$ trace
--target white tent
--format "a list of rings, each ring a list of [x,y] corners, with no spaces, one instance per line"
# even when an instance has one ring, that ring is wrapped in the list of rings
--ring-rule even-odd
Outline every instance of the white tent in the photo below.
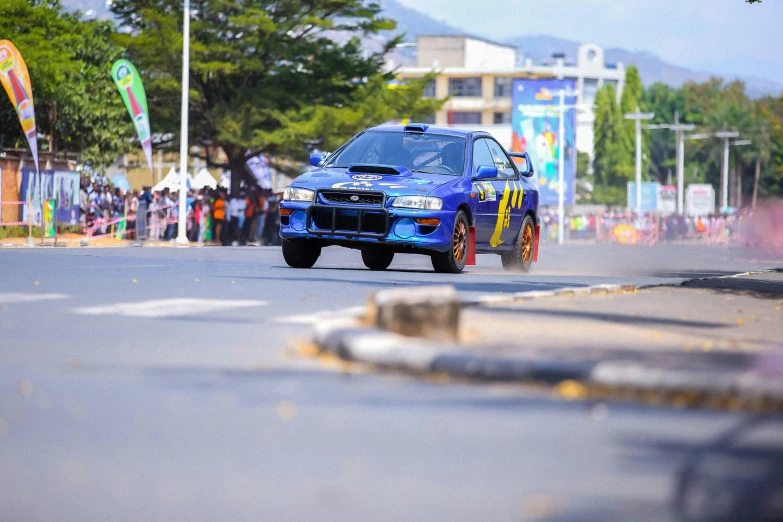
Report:
[[[158,184],[153,187],[153,192],[157,192],[161,191],[165,188],[168,188],[171,192],[179,191],[180,185],[180,178],[178,173],[172,168],[164,178]],[[193,177],[187,172],[187,186],[189,189],[192,185]]]
[[[196,190],[201,189],[205,186],[209,186],[212,190],[213,189],[217,188],[217,182],[214,178],[206,169],[203,169],[192,179],[191,184]]]

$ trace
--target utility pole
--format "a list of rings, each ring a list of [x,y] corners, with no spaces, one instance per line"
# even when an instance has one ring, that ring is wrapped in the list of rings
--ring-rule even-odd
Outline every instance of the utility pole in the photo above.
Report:
[[[760,166],[761,162],[760,158],[756,158],[754,182],[752,198],[752,205],[751,203],[752,208],[756,208],[758,188],[759,181],[760,175]]]
[[[739,132],[733,131],[727,131],[726,130],[715,133],[716,137],[724,140],[724,145],[722,171],[721,192],[721,206],[719,211],[722,211],[728,207],[728,180],[729,158],[729,140],[735,138],[739,137]]]
[[[559,156],[558,179],[558,244],[561,245],[564,243],[564,230],[565,226],[564,217],[564,151],[565,153],[564,140],[565,94],[565,90],[561,89],[559,95]]]
[[[735,170],[734,168],[736,179],[735,192],[735,196],[734,203],[736,208],[740,208],[742,203],[742,197],[741,192],[742,188],[741,177],[741,171],[739,163],[738,158],[735,158]],[[746,146],[752,144],[752,140],[736,140],[731,142],[730,146]]]
[[[187,188],[188,144],[188,115],[189,93],[189,47],[190,25],[190,0],[184,0],[183,25],[183,49],[181,119],[180,158],[180,176],[178,224],[178,233],[176,242],[181,245],[188,244],[187,233]]]
[[[680,124],[678,111],[674,111],[674,124],[663,124],[649,125],[648,128],[653,129],[659,128],[675,131],[677,153],[677,192],[678,196],[677,203],[677,214],[682,215],[684,211],[684,141],[685,137],[684,132],[689,132],[695,129],[695,124]]]
[[[677,143],[677,192],[678,196],[677,203],[677,212],[680,216],[684,213],[684,132],[689,132],[695,129],[695,124],[679,124],[679,118],[678,111],[675,111],[675,118],[674,125],[670,126],[671,130],[675,131]]]
[[[642,160],[642,133],[641,120],[650,120],[654,117],[654,113],[642,113],[637,105],[636,112],[625,114],[625,118],[631,120],[635,120],[636,136],[636,213],[641,216],[641,182]]]

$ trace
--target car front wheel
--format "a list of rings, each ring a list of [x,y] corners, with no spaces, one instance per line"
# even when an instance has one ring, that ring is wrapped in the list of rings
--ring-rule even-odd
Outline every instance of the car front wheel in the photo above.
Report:
[[[321,247],[310,240],[304,239],[283,239],[282,244],[282,250],[285,261],[290,267],[297,268],[310,268],[315,264],[321,253]]]
[[[435,271],[441,273],[460,273],[464,269],[467,259],[469,240],[469,225],[465,212],[460,210],[456,215],[451,245],[449,250],[445,252],[438,252],[431,255],[432,264]]]

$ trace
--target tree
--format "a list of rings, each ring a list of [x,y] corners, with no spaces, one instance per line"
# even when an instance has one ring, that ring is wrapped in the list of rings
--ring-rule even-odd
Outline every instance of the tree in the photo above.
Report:
[[[617,136],[620,145],[617,169],[619,175],[627,181],[635,179],[636,145],[635,138],[636,134],[635,127],[637,123],[633,120],[626,120],[623,115],[636,111],[637,109],[646,110],[646,105],[644,97],[644,89],[637,66],[633,65],[626,69],[625,82],[620,103],[620,111],[623,118],[623,132]],[[643,162],[642,173],[643,179],[649,165],[650,149],[650,140],[649,131],[644,130],[642,136],[642,154]]]
[[[645,105],[649,111],[654,113],[655,117],[651,123],[658,124],[673,124],[675,110],[679,115],[679,123],[690,123],[686,113],[681,89],[677,89],[661,83],[657,83],[650,86],[644,93]],[[668,130],[661,129],[650,131],[650,162],[648,171],[653,179],[666,184],[669,171],[676,168],[676,140],[674,134]]]
[[[410,82],[404,89],[388,89],[386,83],[393,78],[393,72],[383,72],[383,55],[399,41],[394,39],[378,53],[367,53],[357,35],[369,35],[394,28],[395,23],[380,16],[380,5],[359,0],[247,0],[239,4],[233,0],[194,0],[191,29],[190,110],[190,144],[198,144],[207,152],[202,159],[211,161],[209,149],[221,148],[228,162],[217,166],[232,170],[232,192],[237,190],[242,179],[249,179],[245,161],[258,154],[302,158],[313,148],[328,149],[365,126],[400,117],[419,118],[433,113],[443,102],[420,98],[430,78]],[[146,80],[153,123],[160,130],[178,132],[182,39],[181,27],[182,11],[179,0],[115,0],[112,10],[129,32],[119,39]]]
[[[112,43],[114,28],[112,23],[83,19],[78,11],[73,13],[64,12],[58,0],[6,0],[0,4],[0,33],[15,43],[24,57],[30,74],[36,111],[36,122],[40,133],[54,133],[56,149],[81,153],[81,162],[100,172],[110,165],[118,155],[132,147],[133,127],[110,76],[111,63],[122,55],[123,50]],[[24,146],[26,142],[10,101],[4,96],[0,96],[0,114],[4,143]],[[56,106],[57,119],[54,124],[49,120]]]
[[[616,100],[617,96],[614,86],[610,83],[606,83],[597,91],[595,100],[594,143],[594,155],[593,164],[595,179],[593,199],[596,203],[613,204],[622,204],[625,199],[625,178],[619,175],[619,164],[624,154],[620,140],[623,133],[624,123]]]

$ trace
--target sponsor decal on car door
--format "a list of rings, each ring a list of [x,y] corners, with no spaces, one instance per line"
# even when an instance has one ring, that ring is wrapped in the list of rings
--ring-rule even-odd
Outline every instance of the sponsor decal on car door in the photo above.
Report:
[[[493,233],[498,212],[498,198],[500,197],[493,182],[489,180],[480,180],[473,183],[473,188],[477,195],[475,223],[476,223],[476,246],[488,247]],[[473,148],[471,172],[475,174],[480,166],[492,166],[494,163],[484,137],[473,142]]]

